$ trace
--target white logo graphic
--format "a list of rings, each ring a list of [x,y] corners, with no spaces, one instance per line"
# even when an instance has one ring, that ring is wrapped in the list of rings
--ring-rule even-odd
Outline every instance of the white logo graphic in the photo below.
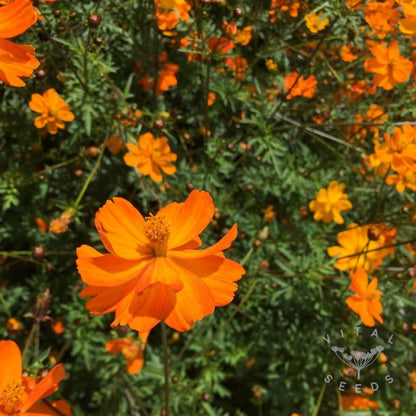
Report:
[[[351,350],[350,354],[344,352],[346,348],[342,347],[332,346],[331,349],[343,363],[354,368],[357,372],[357,378],[359,381],[360,377],[361,369],[365,368],[369,366],[375,362],[380,354],[384,350],[384,346],[379,345],[367,352],[355,350]]]
[[[328,345],[329,343],[331,349],[342,363],[351,368],[355,369],[357,380],[360,380],[361,376],[361,371],[375,363],[388,344],[393,345],[393,337],[392,333],[387,339],[383,340],[379,335],[377,329],[373,329],[371,333],[367,339],[356,340],[359,343],[372,343],[375,341],[378,345],[371,346],[367,349],[349,348],[345,346],[339,346],[339,339],[337,342],[338,346],[333,344],[328,333],[322,338]],[[357,394],[362,393],[364,387],[361,383],[356,383],[351,386]],[[341,380],[338,384],[338,390],[344,392],[348,387],[348,382]],[[378,390],[379,384],[375,381],[371,381],[368,387],[373,391]],[[325,383],[329,383],[336,378],[331,374],[327,374],[324,379]],[[393,377],[388,374],[384,376],[384,381],[390,384],[393,382]],[[362,336],[361,331],[361,327],[355,327],[355,333],[356,337]],[[339,332],[341,339],[345,339],[342,328]],[[381,345],[382,342],[385,346]]]

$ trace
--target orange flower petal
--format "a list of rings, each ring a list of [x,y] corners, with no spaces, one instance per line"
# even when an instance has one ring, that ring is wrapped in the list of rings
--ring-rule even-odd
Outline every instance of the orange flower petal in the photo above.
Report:
[[[58,364],[36,385],[34,389],[29,395],[26,399],[22,406],[21,411],[23,413],[30,409],[34,404],[37,401],[48,396],[57,390],[59,382],[66,376],[65,370],[63,364]]]
[[[19,348],[15,342],[7,340],[8,341],[0,341],[0,392],[2,391],[4,386],[9,382],[13,381],[20,380],[22,375],[22,364],[21,353]]]
[[[11,38],[21,34],[36,22],[37,18],[37,14],[34,8],[31,0],[14,0],[14,1],[0,8],[0,38]]]
[[[12,86],[21,87],[26,84],[19,77],[29,77],[32,73],[41,63],[34,57],[34,48],[29,45],[18,45],[5,39],[0,39],[0,80]]]
[[[122,198],[116,197],[112,200],[108,200],[104,206],[96,213],[95,224],[103,243],[107,250],[114,254],[127,259],[136,259],[140,258],[145,254],[149,254],[149,241],[144,233],[144,219],[138,210],[137,210],[126,200]]]
[[[230,247],[232,243],[235,239],[237,235],[237,224],[234,224],[233,226],[222,239],[210,247],[200,250],[172,250],[168,253],[168,257],[175,259],[183,259],[200,258],[216,254]]]
[[[88,284],[94,286],[98,286],[109,287],[122,285],[137,277],[149,263],[150,258],[146,256],[141,256],[134,260],[128,260],[109,254],[100,254],[98,251],[94,253],[94,258],[89,255],[93,249],[89,246],[83,245],[77,249],[77,253],[78,257],[77,262],[78,270],[83,280]]]

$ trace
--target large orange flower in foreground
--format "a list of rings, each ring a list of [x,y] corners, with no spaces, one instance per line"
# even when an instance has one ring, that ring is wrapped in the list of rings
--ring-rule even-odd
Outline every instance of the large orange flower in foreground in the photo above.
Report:
[[[386,90],[390,90],[394,88],[395,85],[405,82],[409,77],[413,69],[413,63],[401,56],[397,41],[394,41],[387,47],[382,44],[376,44],[369,48],[374,57],[372,58],[367,58],[364,63],[364,68],[366,72],[373,73],[375,74],[373,81],[374,85],[378,86]]]
[[[194,190],[183,203],[172,203],[163,208],[155,215],[150,214],[146,219],[125,199],[117,197],[107,203],[96,213],[95,224],[102,242],[109,253],[103,254],[89,246],[83,245],[77,249],[77,261],[78,269],[83,281],[89,285],[80,294],[84,297],[94,297],[85,305],[92,314],[116,313],[112,326],[128,324],[131,328],[140,332],[148,332],[163,319],[168,325],[178,331],[187,331],[198,321],[214,311],[215,307],[229,304],[237,287],[236,282],[245,272],[243,267],[235,261],[225,258],[222,251],[228,248],[237,235],[237,224],[233,226],[222,239],[212,246],[198,250],[202,243],[199,235],[207,226],[214,216],[214,204],[208,192]]]
[[[56,135],[59,129],[65,129],[65,122],[69,122],[74,120],[75,116],[70,110],[70,106],[66,103],[64,99],[59,96],[55,89],[51,88],[46,91],[43,95],[37,94],[32,94],[29,104],[30,109],[41,114],[35,119],[34,124],[38,129],[43,129],[47,130],[49,134]]]
[[[366,326],[374,326],[375,322],[374,318],[382,324],[383,320],[381,316],[382,306],[380,301],[381,291],[377,290],[378,279],[374,278],[368,285],[368,276],[365,270],[360,268],[355,272],[351,272],[351,282],[350,289],[356,293],[348,298],[346,302],[350,309],[359,314],[362,321]]]
[[[59,364],[52,369],[43,379],[38,382],[35,379],[22,375],[22,357],[18,346],[12,341],[0,341],[0,416],[21,415],[29,416],[56,415],[54,408],[58,409],[60,413],[65,415],[70,416],[71,412],[68,405],[63,401],[51,402],[50,406],[38,401],[52,395],[58,388],[58,384],[66,375],[63,365]]]
[[[12,86],[21,87],[26,84],[19,77],[29,77],[32,73],[41,63],[34,56],[35,51],[34,47],[30,45],[18,45],[6,39],[20,35],[36,22],[38,16],[31,0],[16,0],[0,8],[0,80]]]

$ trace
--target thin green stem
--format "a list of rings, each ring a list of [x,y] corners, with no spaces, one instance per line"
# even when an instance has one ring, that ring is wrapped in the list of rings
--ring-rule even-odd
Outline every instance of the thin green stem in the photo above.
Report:
[[[166,325],[163,320],[161,323],[161,330],[163,350],[164,370],[164,377],[165,381],[164,386],[164,415],[167,416],[169,415],[169,374],[168,351],[168,347],[166,329]]]
[[[100,153],[94,166],[92,170],[88,176],[76,200],[73,206],[74,209],[76,210],[84,195],[91,181],[98,169],[101,163],[104,153],[104,151],[105,147],[103,143],[101,146]]]
[[[316,405],[313,413],[312,416],[317,416],[319,412],[323,398],[326,387],[326,383],[323,383],[322,388],[321,388],[317,403]]]

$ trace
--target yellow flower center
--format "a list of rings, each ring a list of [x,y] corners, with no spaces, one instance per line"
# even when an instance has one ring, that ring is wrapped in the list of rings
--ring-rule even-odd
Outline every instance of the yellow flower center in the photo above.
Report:
[[[51,109],[50,110],[50,114],[55,117],[56,116],[57,116],[59,111],[57,110],[59,109],[53,108]]]
[[[155,216],[151,214],[145,218],[144,233],[153,244],[154,252],[155,257],[165,257],[167,252],[167,242],[169,235],[169,230],[167,225],[163,216]]]
[[[4,413],[8,414],[12,414],[16,412],[22,402],[24,390],[23,386],[21,381],[12,381],[7,383],[3,389],[0,396],[0,408]]]

